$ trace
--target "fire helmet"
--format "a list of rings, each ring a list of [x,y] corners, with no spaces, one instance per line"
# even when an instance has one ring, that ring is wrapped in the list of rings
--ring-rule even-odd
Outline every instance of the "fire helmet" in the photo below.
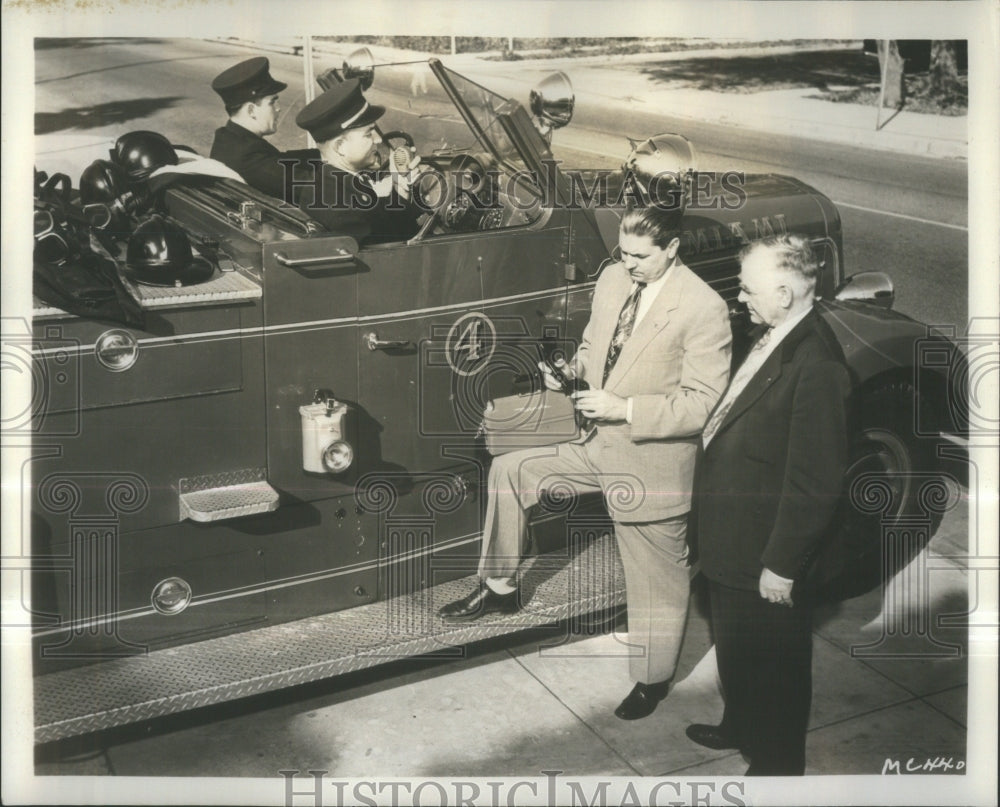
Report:
[[[88,218],[96,219],[91,225],[100,229],[127,237],[129,230],[129,216],[140,209],[140,196],[129,188],[129,181],[123,169],[113,162],[99,159],[95,161],[83,171],[80,180],[80,199],[84,206],[84,211]]]
[[[159,214],[153,214],[140,223],[129,239],[126,254],[126,274],[137,283],[155,286],[185,286],[204,282],[210,278],[214,270],[212,265],[204,259],[193,254],[189,238],[185,231]]]
[[[124,170],[131,182],[139,182],[147,179],[152,172],[165,165],[177,165],[179,161],[175,150],[167,138],[158,133],[150,131],[134,131],[119,137],[111,154],[116,164]]]
[[[91,163],[82,173],[79,185],[81,201],[85,204],[110,204],[128,191],[128,179],[122,168],[108,160],[98,159]]]

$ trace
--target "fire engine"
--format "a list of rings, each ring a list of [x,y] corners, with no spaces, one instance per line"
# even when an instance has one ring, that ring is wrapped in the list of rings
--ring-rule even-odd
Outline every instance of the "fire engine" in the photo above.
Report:
[[[437,178],[436,203],[417,234],[405,241],[361,247],[349,236],[326,230],[299,210],[232,180],[174,182],[161,194],[159,215],[184,232],[211,276],[187,286],[128,285],[143,313],[141,326],[72,314],[36,298],[33,320],[33,455],[23,481],[29,487],[36,741],[42,743],[308,682],[414,655],[448,656],[470,641],[532,627],[550,625],[556,642],[580,615],[611,612],[624,602],[624,584],[601,503],[553,499],[531,524],[525,607],[517,614],[465,625],[444,624],[435,608],[465,592],[477,561],[488,461],[479,427],[491,400],[539,388],[534,372],[538,342],[572,345],[586,323],[595,280],[616,249],[618,216],[636,165],[647,158],[679,175],[688,198],[681,257],[730,303],[736,346],[749,324],[737,301],[738,250],[754,239],[785,231],[807,235],[822,261],[820,310],[841,341],[858,389],[860,420],[850,480],[878,480],[883,496],[869,506],[879,519],[893,519],[910,508],[921,473],[934,473],[934,447],[964,426],[948,395],[962,369],[953,343],[892,309],[892,283],[878,271],[845,275],[839,214],[825,195],[787,175],[720,176],[699,173],[691,145],[678,134],[640,140],[615,173],[568,168],[555,158],[552,131],[570,122],[574,97],[565,75],[541,83],[526,105],[492,92],[433,59],[418,65],[346,66],[325,80],[356,74],[371,83],[366,97],[389,108],[380,126],[413,145]],[[106,259],[125,263],[124,241],[103,246]],[[937,357],[914,369],[921,349]]]

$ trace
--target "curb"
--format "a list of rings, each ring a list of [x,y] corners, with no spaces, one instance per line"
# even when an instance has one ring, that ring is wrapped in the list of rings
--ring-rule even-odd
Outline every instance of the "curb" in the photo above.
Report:
[[[810,121],[802,118],[771,115],[766,122],[747,123],[732,113],[708,106],[697,109],[694,105],[689,104],[673,109],[671,114],[695,121],[771,134],[776,136],[805,138],[823,142],[850,145],[869,150],[908,154],[937,159],[968,160],[968,142],[951,138],[891,131],[891,126],[875,131],[874,124],[875,108],[872,106],[872,126],[867,128],[826,121]],[[614,104],[625,110],[633,110],[631,103],[613,99],[605,99],[607,103]],[[652,107],[653,102],[640,96],[636,99]]]
[[[499,51],[458,54],[447,58],[454,59],[476,60],[486,63],[495,63],[536,68],[542,68],[550,65],[556,68],[563,65],[592,66],[602,66],[648,62],[679,61],[704,58],[730,58],[774,56],[815,51],[848,50],[861,49],[861,39],[840,45],[810,46],[750,46],[738,48],[716,48],[708,47],[684,50],[655,51],[627,54],[610,54],[583,56],[557,55],[546,57],[526,57],[510,60],[503,60]]]
[[[206,41],[257,51],[273,53],[280,53],[288,55],[301,56],[303,51],[304,45],[295,45],[275,43],[270,43],[227,37],[206,37]]]
[[[747,122],[731,112],[715,105],[688,103],[672,109],[672,114],[692,120],[779,136],[808,138],[816,141],[850,145],[875,151],[906,154],[937,159],[968,160],[968,140],[890,131],[884,128],[880,131],[826,121],[817,121],[806,118],[773,116],[771,120],[784,122],[781,126],[762,126],[759,121]],[[426,53],[382,46],[365,45],[375,54],[376,61],[423,60],[434,57],[453,65],[475,66],[481,70],[491,68],[557,69],[573,66],[585,69],[620,64],[700,58],[710,55],[717,58],[736,58],[750,54],[761,55],[800,52],[804,48],[787,46],[689,50],[655,53],[627,54],[619,56],[561,57],[505,61],[484,59],[485,53],[466,53],[453,56]],[[210,41],[250,50],[301,56],[305,45],[288,42],[262,42],[237,38],[213,37]],[[653,109],[658,102],[642,93],[629,100],[595,94],[591,97],[631,113],[637,101]],[[354,42],[313,42],[314,53],[342,56],[358,46]],[[826,45],[822,48],[829,51],[833,46]],[[852,42],[842,47],[850,50]],[[578,100],[586,94],[577,92]]]

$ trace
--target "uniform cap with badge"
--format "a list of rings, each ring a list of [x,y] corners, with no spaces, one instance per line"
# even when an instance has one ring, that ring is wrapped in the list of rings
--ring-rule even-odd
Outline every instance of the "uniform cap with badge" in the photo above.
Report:
[[[364,127],[376,121],[385,113],[384,106],[370,104],[363,95],[361,83],[355,78],[331,87],[305,106],[296,117],[296,122],[299,127],[306,130],[318,142],[324,142],[340,135],[349,129]]]
[[[238,106],[261,98],[279,93],[287,88],[287,84],[273,79],[269,72],[269,60],[265,57],[253,57],[237,64],[220,73],[212,82],[212,88],[222,99],[226,107]]]

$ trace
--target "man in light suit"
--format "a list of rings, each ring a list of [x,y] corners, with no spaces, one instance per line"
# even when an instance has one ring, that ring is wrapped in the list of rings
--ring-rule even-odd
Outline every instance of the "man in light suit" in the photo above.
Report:
[[[564,368],[565,375],[585,380],[591,388],[574,394],[576,408],[596,424],[581,440],[497,456],[491,467],[480,567],[481,585],[467,597],[443,607],[438,613],[447,620],[474,619],[490,613],[510,613],[521,607],[515,577],[523,547],[526,513],[547,485],[569,485],[579,492],[603,491],[612,518],[626,578],[630,643],[635,649],[629,672],[637,684],[615,712],[622,719],[638,719],[651,713],[666,694],[674,672],[685,624],[690,589],[685,535],[698,437],[728,378],[731,335],[727,308],[720,296],[685,266],[678,256],[681,214],[650,207],[629,210],[622,218],[619,242],[621,261],[605,269],[595,287],[591,317],[576,355]],[[560,387],[544,365],[540,365],[550,388]]]
[[[847,461],[846,401],[850,393],[850,379],[838,341],[813,307],[818,264],[806,238],[783,236],[751,244],[741,256],[741,298],[761,332],[706,425],[696,475],[690,533],[708,582],[718,667],[726,704],[721,725],[693,724],[686,731],[691,740],[713,749],[740,748],[750,760],[748,775],[803,775],[805,766],[805,740],[810,708],[812,635],[809,604],[799,586],[821,544],[831,539]]]

